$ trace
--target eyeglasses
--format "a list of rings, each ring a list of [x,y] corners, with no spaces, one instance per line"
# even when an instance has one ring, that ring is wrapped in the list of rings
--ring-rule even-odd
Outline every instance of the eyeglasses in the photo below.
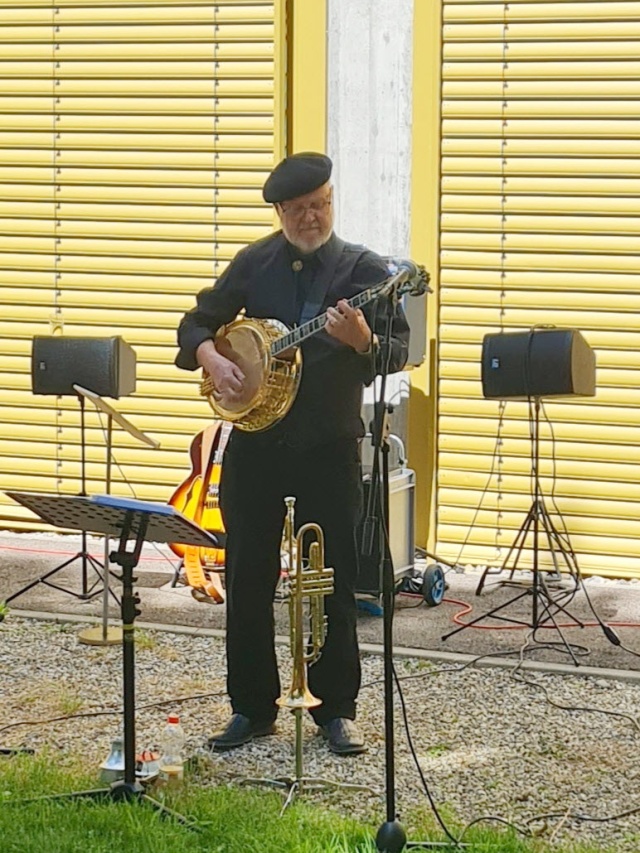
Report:
[[[301,218],[309,210],[316,214],[323,214],[331,204],[331,199],[320,200],[315,201],[307,205],[297,204],[287,205],[289,206],[280,205],[281,211],[295,218]]]

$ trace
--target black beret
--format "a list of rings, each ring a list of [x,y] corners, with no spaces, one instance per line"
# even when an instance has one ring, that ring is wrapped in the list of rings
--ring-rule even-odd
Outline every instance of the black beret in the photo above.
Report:
[[[312,152],[301,152],[285,158],[275,167],[265,182],[263,189],[263,197],[266,203],[274,203],[286,201],[309,193],[326,183],[330,178],[332,167],[332,160],[325,155]]]

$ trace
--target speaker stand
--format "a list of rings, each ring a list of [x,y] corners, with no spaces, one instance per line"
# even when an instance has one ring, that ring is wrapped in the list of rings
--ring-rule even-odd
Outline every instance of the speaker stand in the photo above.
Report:
[[[101,583],[105,583],[104,573],[108,571],[106,561],[104,566],[87,551],[87,533],[83,529],[81,535],[81,550],[64,562],[29,583],[5,599],[3,603],[7,604],[36,586],[42,584],[83,601],[89,601],[101,593],[103,588],[95,589]],[[81,561],[81,591],[77,592],[68,588],[53,583],[49,579],[78,561]],[[80,497],[86,497],[86,447],[85,424],[85,397],[77,392],[77,396],[80,406],[81,462],[81,486]],[[89,586],[89,569],[93,570],[99,577]]]
[[[532,450],[532,474],[534,485],[533,502],[520,528],[498,573],[509,571],[509,579],[495,582],[492,586],[512,586],[521,590],[518,594],[485,613],[440,637],[443,641],[485,619],[490,618],[531,628],[534,632],[542,628],[554,628],[559,635],[563,646],[575,665],[580,665],[572,647],[567,641],[556,619],[560,612],[576,626],[584,628],[584,624],[569,612],[562,600],[574,596],[581,575],[571,545],[563,541],[546,507],[542,493],[539,474],[540,397],[534,397],[534,414],[530,419]],[[561,578],[561,561],[575,582],[574,588],[570,590],[552,590],[547,579],[548,572],[540,570],[540,535],[542,531],[546,537],[547,549],[553,562],[554,572],[550,577],[555,581]],[[532,579],[531,584],[513,580],[530,531],[533,537],[533,556]],[[500,615],[503,610],[529,596],[531,597],[531,618],[527,620]],[[484,589],[487,576],[496,571],[488,567],[482,574],[475,593],[478,597]]]

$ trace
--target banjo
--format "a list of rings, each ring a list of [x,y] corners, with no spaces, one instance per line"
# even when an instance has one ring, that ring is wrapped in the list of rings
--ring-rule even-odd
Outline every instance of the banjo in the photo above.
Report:
[[[199,392],[207,399],[217,418],[230,422],[243,431],[256,432],[268,429],[281,420],[291,408],[299,387],[302,369],[301,343],[324,328],[328,316],[326,312],[293,329],[278,320],[239,317],[219,329],[213,342],[221,354],[237,364],[245,376],[242,395],[229,402],[214,395],[215,388],[212,378],[204,371]],[[410,262],[403,262],[407,266],[399,265],[399,271],[388,279],[361,292],[347,301],[352,308],[360,308],[380,296],[388,294],[395,289],[397,294],[419,296],[426,292],[429,276],[425,269]]]

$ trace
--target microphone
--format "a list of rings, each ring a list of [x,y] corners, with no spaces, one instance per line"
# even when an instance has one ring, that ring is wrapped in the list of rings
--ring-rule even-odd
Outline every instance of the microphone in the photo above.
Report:
[[[418,265],[413,261],[409,259],[393,259],[387,264],[392,274],[403,271],[407,273],[409,278],[414,278],[418,276],[420,271]],[[390,268],[394,267],[394,269]]]
[[[424,266],[418,264],[410,259],[400,259],[393,257],[384,258],[386,263],[394,285],[402,284],[406,282],[410,285],[405,292],[412,296],[419,296],[427,292],[432,292],[432,290],[428,285],[429,279],[429,275]]]

